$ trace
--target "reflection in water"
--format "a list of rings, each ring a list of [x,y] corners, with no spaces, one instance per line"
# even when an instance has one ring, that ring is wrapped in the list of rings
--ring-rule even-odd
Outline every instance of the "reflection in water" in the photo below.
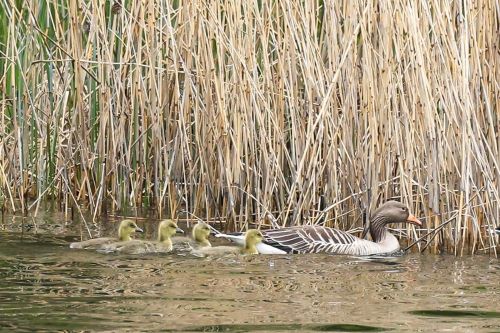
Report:
[[[500,318],[500,312],[488,311],[478,311],[468,310],[470,311],[458,310],[419,310],[415,311],[411,311],[410,313],[422,316],[439,317],[473,317],[494,318]]]
[[[193,327],[189,327],[181,330],[182,331],[197,332],[267,332],[271,331],[274,332],[304,331],[335,332],[377,332],[388,331],[389,329],[364,325],[346,324],[326,324],[322,325],[318,324],[261,324],[257,325],[253,324],[242,324],[240,325],[217,325]]]
[[[395,258],[361,258],[325,255],[292,255],[207,258],[200,258],[180,253],[140,256],[108,255],[95,252],[68,249],[68,241],[76,240],[62,232],[54,236],[0,232],[0,331],[61,330],[204,331],[250,332],[279,331],[286,332],[290,330],[360,332],[397,330],[454,331],[500,330],[499,306],[499,264],[497,259],[476,256],[460,258],[414,254]]]

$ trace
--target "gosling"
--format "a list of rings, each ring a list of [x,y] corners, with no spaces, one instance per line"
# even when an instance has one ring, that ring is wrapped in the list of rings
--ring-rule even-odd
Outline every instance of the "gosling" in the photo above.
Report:
[[[211,230],[209,226],[204,222],[199,221],[193,228],[192,231],[192,238],[186,237],[180,236],[182,237],[173,237],[172,241],[175,246],[179,245],[180,247],[185,246],[189,246],[189,249],[196,248],[196,249],[206,247],[211,247],[211,244],[208,238],[210,235]]]
[[[77,249],[87,249],[94,250],[99,249],[104,246],[113,243],[118,242],[122,242],[131,241],[132,239],[131,235],[136,232],[143,232],[143,230],[137,226],[137,225],[134,221],[129,219],[124,219],[120,224],[118,231],[118,237],[104,237],[91,239],[84,241],[78,242],[74,242],[70,244],[70,248]]]
[[[158,226],[158,236],[157,241],[133,240],[126,242],[120,242],[112,243],[102,247],[99,251],[107,253],[113,252],[125,254],[138,254],[161,253],[167,253],[173,250],[172,236],[178,233],[183,233],[183,229],[182,231],[172,219],[168,219],[160,222]]]
[[[197,249],[192,249],[192,254],[199,256],[213,256],[229,254],[237,254],[250,255],[259,254],[257,249],[257,245],[262,241],[263,237],[262,233],[258,230],[254,229],[249,229],[245,234],[245,239],[243,247],[231,246],[227,246],[205,247]]]

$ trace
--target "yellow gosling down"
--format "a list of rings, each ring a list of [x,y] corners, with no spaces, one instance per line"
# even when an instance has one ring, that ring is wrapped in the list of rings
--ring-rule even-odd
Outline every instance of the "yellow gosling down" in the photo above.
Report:
[[[192,250],[192,254],[199,256],[215,256],[229,254],[244,254],[242,255],[258,254],[257,245],[261,242],[263,238],[262,234],[259,230],[253,229],[249,229],[245,234],[245,242],[244,247],[230,246],[202,247],[204,248],[194,249]]]
[[[192,228],[192,238],[184,237],[172,237],[172,241],[174,245],[187,245],[191,248],[211,247],[211,244],[208,238],[210,236],[211,230],[209,226],[204,222],[199,222]]]
[[[143,230],[137,226],[135,221],[128,219],[124,219],[120,224],[118,232],[118,238],[112,237],[106,237],[91,239],[85,241],[79,242],[74,242],[70,244],[70,248],[79,249],[89,249],[93,250],[100,249],[101,247],[111,243],[120,242],[131,241],[132,239],[131,235],[136,232],[143,232]]]
[[[102,247],[99,251],[107,253],[114,252],[126,254],[137,254],[160,253],[164,253],[171,252],[173,248],[172,236],[178,233],[183,233],[182,229],[178,228],[177,224],[172,219],[168,219],[160,222],[158,226],[158,236],[157,241],[135,240],[124,242],[118,242],[109,244]]]

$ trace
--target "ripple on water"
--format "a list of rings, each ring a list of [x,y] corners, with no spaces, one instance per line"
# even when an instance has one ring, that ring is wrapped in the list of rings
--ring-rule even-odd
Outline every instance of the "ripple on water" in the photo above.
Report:
[[[493,302],[500,292],[498,260],[480,256],[459,258],[448,256],[410,255],[392,258],[361,258],[325,255],[293,255],[209,258],[199,258],[184,254],[129,256],[68,249],[68,243],[75,234],[53,236],[0,233],[0,331],[77,331],[86,330],[135,331],[229,331],[238,332],[306,330],[332,332],[411,331],[416,327],[425,331],[449,330],[451,320],[455,331],[499,330],[498,306]]]
[[[252,324],[241,324],[237,325],[220,325],[198,326],[188,327],[176,331],[203,332],[234,332],[238,333],[251,332],[268,332],[270,331],[275,332],[302,331],[307,330],[307,331],[330,332],[377,332],[390,331],[390,329],[380,327],[352,324],[258,324],[260,325]]]

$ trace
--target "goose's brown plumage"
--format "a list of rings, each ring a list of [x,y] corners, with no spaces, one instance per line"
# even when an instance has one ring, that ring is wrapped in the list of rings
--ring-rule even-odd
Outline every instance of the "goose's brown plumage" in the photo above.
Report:
[[[422,225],[420,221],[413,215],[409,213],[408,209],[404,204],[394,201],[388,201],[376,210],[372,216],[370,222],[370,231],[373,241],[370,241],[359,238],[340,230],[321,226],[309,226],[291,227],[262,231],[264,238],[263,242],[273,247],[284,251],[288,253],[325,253],[358,255],[367,255],[391,253],[399,250],[399,243],[396,237],[386,230],[386,225],[390,223],[409,223],[417,225]]]

